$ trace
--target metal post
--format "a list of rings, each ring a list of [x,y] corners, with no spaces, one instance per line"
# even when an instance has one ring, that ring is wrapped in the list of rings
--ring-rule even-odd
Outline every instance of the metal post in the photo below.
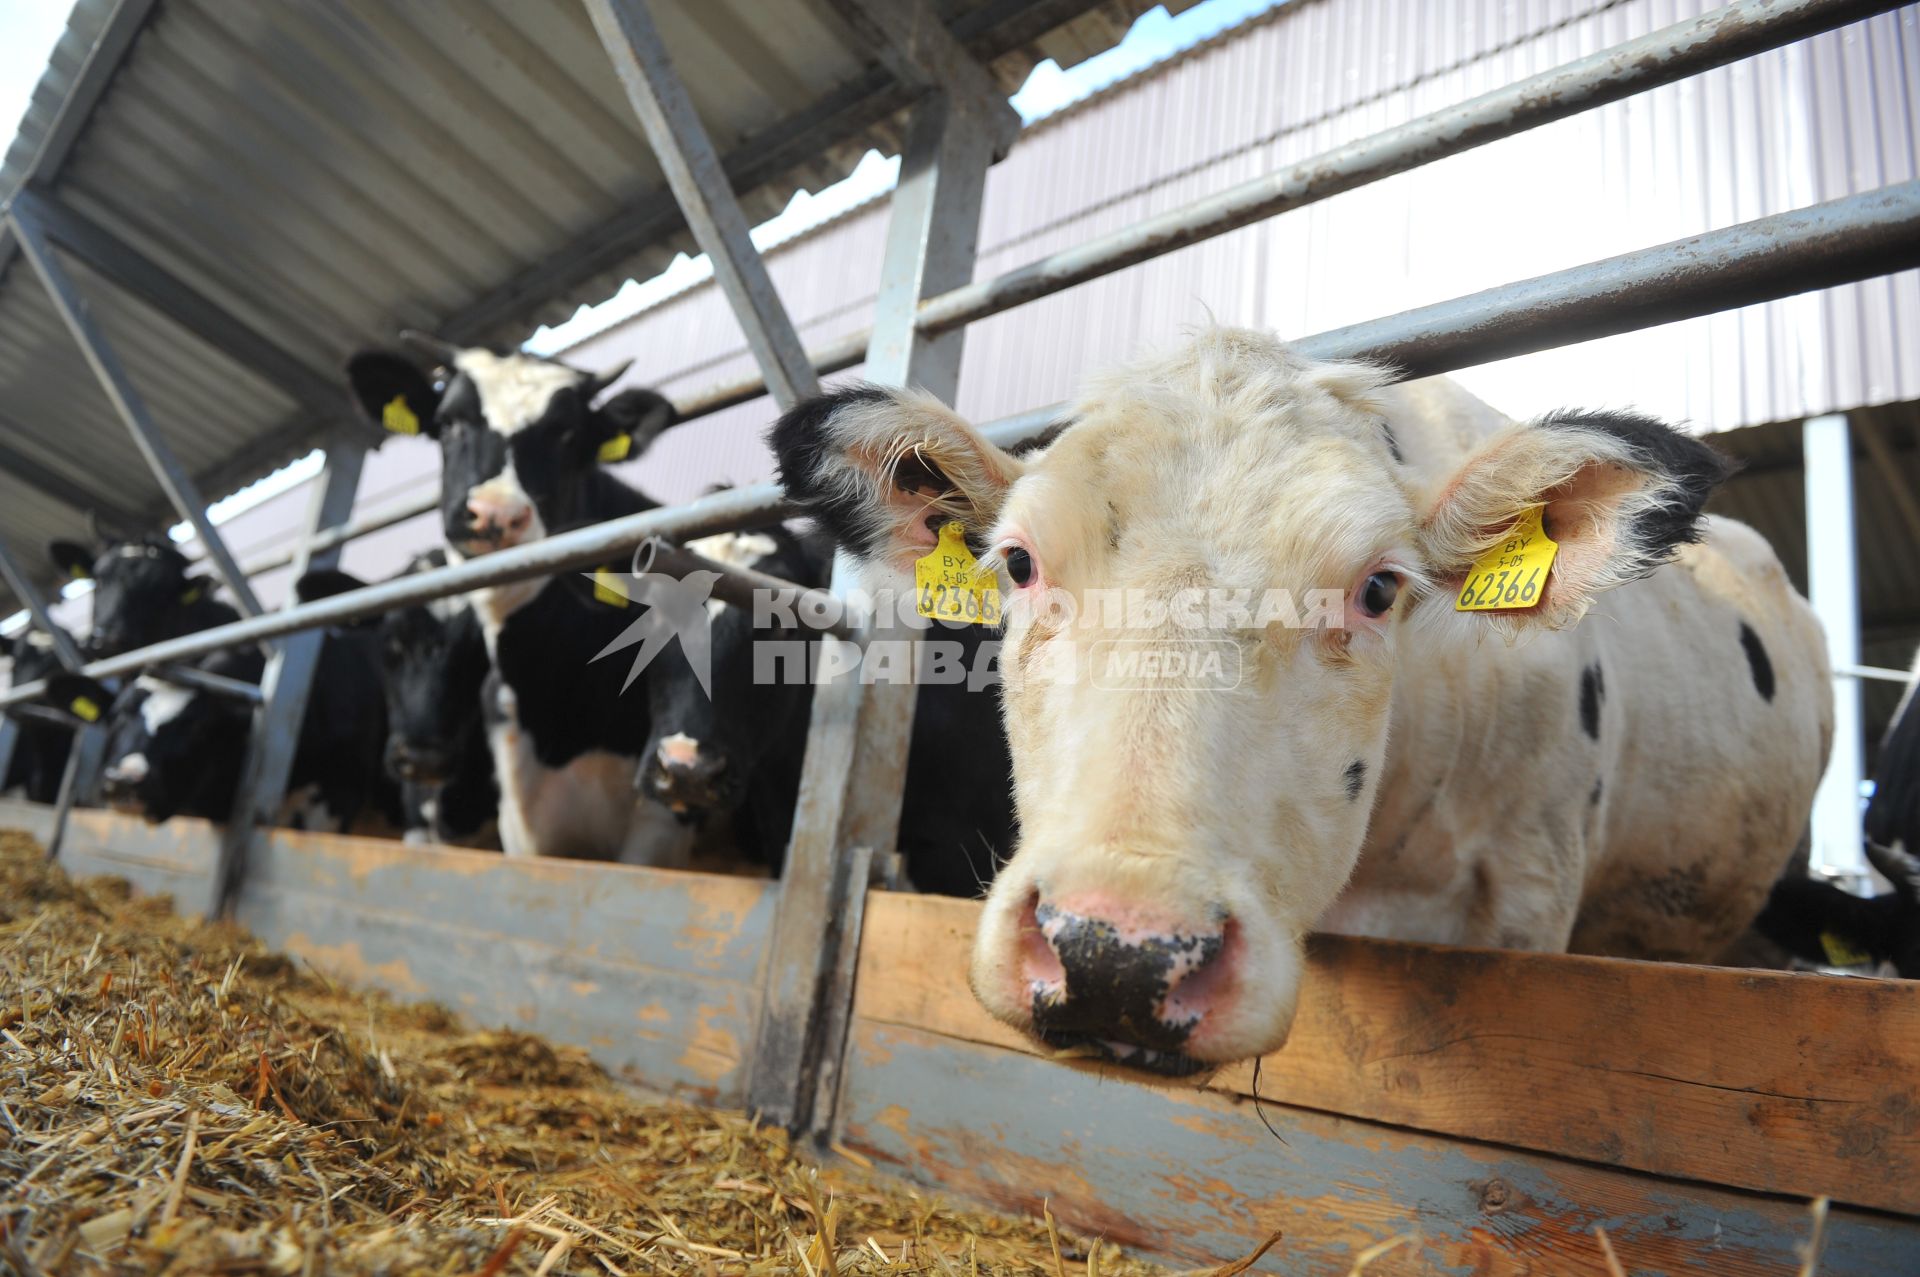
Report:
[[[1810,601],[1826,632],[1830,657],[1836,667],[1859,665],[1859,621],[1851,445],[1847,418],[1841,413],[1808,419],[1803,426],[1808,547],[1808,584]],[[1854,676],[1835,674],[1835,718],[1831,757],[1815,796],[1811,825],[1811,870],[1820,875],[1863,883],[1870,869],[1864,857],[1860,790],[1864,772],[1863,721],[1860,684]]]
[[[818,380],[759,254],[717,154],[668,55],[645,0],[585,0],[589,12],[669,184],[697,240],[711,260],[717,280],[738,319],[772,395],[783,410],[818,392]]]
[[[0,716],[0,793],[4,793],[7,787],[6,780],[18,745],[19,731],[19,724],[7,716]]]
[[[831,1131],[844,1051],[870,866],[890,863],[895,851],[917,690],[911,683],[863,683],[857,671],[816,687],[793,835],[786,855],[748,1092],[749,1107],[795,1133],[825,1140]],[[973,271],[981,196],[994,151],[991,131],[944,90],[927,95],[915,109],[892,210],[868,369],[874,379],[899,385],[918,384],[951,403],[957,388],[962,332],[929,339],[914,331],[915,310],[922,297],[966,281]],[[854,584],[844,558],[833,576],[837,593]]]
[[[175,509],[194,528],[213,566],[247,616],[258,617],[262,610],[246,579],[206,513],[206,505],[195,484],[169,448],[103,331],[97,326],[70,275],[56,257],[42,227],[29,210],[17,204],[10,208],[9,220],[22,251],[83,352],[111,403],[125,422]]]
[[[283,804],[325,631],[311,630],[285,638],[269,659],[260,688],[261,702],[255,710],[245,763],[236,792],[234,811],[222,835],[208,912],[212,917],[230,914],[244,873],[246,860],[258,827],[274,818]],[[315,487],[307,521],[307,543],[319,532],[345,523],[350,515],[366,451],[358,440],[339,440],[327,450],[325,467]],[[304,553],[295,565],[295,578],[316,567],[333,567],[341,552],[336,545],[317,552]],[[299,606],[297,597],[290,594],[287,609]]]

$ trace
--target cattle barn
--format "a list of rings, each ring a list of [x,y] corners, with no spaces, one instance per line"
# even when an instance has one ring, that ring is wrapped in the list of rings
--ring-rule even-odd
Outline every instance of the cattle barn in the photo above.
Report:
[[[1052,189],[1007,99],[1046,58],[1068,69],[1118,45],[1145,0],[508,0],[237,6],[209,0],[79,0],[0,180],[0,553],[14,633],[0,767],[39,749],[31,792],[0,798],[0,828],[29,831],[69,873],[116,875],[340,979],[580,1047],[633,1084],[784,1127],[807,1155],[1104,1238],[1176,1269],[1229,1264],[1280,1233],[1260,1272],[1920,1272],[1920,985],[1892,978],[1658,960],[1581,954],[1571,894],[1558,922],[1263,939],[1239,896],[1122,901],[1102,884],[1053,897],[1074,844],[1184,824],[1224,843],[1220,809],[1186,820],[1194,785],[1114,784],[1144,747],[1119,727],[1109,753],[1048,737],[1093,717],[1036,702],[1024,662],[1053,635],[1031,611],[1006,618],[1022,665],[1002,692],[867,677],[892,642],[860,568],[888,561],[959,609],[989,609],[979,561],[1015,594],[1108,562],[1192,575],[1162,543],[1215,503],[1273,518],[1295,558],[1335,542],[1295,478],[1334,455],[1392,481],[1339,507],[1379,534],[1351,556],[1347,626],[1247,647],[1251,685],[1288,660],[1355,678],[1387,641],[1444,643],[1477,620],[1480,661],[1538,661],[1569,699],[1561,759],[1603,744],[1627,771],[1528,770],[1530,820],[1474,833],[1600,883],[1572,854],[1602,826],[1672,828],[1680,868],[1615,889],[1701,929],[1728,856],[1783,863],[1803,834],[1824,877],[1869,889],[1859,797],[1912,647],[1916,367],[1920,7],[1861,0],[1512,4],[1480,0],[1287,0],[1258,21],[1291,116],[1235,151],[1235,180],[1196,197],[1179,183],[1182,128],[1124,124],[1167,154],[1155,195],[982,249],[995,198]],[[1708,229],[1483,287],[1348,307],[1275,346],[1228,293],[1255,268],[1221,247],[1534,131],[1683,94],[1702,153],[1773,154],[1772,117],[1722,100],[1759,69],[1853,123],[1777,140],[1823,176],[1713,203]],[[1819,321],[1820,359],[1775,328],[1742,348],[1778,356],[1733,398],[1796,403],[1704,445],[1606,401],[1518,429],[1438,376],[1713,315],[1742,323],[1786,298]],[[870,149],[902,157],[861,259],[879,283],[861,330],[798,323],[802,272],[748,235],[794,196],[844,179]],[[1020,344],[987,324],[1076,293],[1189,271],[1180,301],[1218,310],[1177,356],[1136,350],[1116,292],[1047,341],[1051,397],[956,417],[963,381]],[[1412,780],[1450,752],[1331,693],[1339,757],[1292,749],[1325,800],[1287,827],[1321,845],[1421,804]],[[725,334],[669,367],[673,321],[614,359],[606,336],[549,360],[515,351],[531,332],[684,254],[705,254]],[[322,459],[292,548],[243,560],[216,499],[318,449]],[[747,413],[779,461],[718,491],[640,490],[608,468],[650,451],[718,449]],[[1464,611],[1484,562],[1528,517],[1560,547],[1537,610]],[[1598,585],[1644,575],[1645,622],[1561,669],[1540,656],[1594,626],[1505,642],[1534,616],[1575,623]],[[157,824],[131,813],[187,732],[230,753],[229,784]],[[795,614],[778,635],[807,677],[740,707],[751,595],[772,588]],[[1291,485],[1281,514],[1232,481],[1172,486],[1210,430]],[[432,521],[431,557],[357,578],[340,556],[411,518]],[[394,502],[368,480],[383,444],[439,452],[432,498]],[[1226,1009],[1270,988],[1288,966],[1280,1031],[1207,1054]],[[1374,248],[1333,234],[1303,262],[1260,261],[1273,278],[1377,275]],[[1557,218],[1558,191],[1512,174],[1463,216]],[[899,646],[910,668],[945,640],[968,670],[998,660],[991,626],[959,624]],[[1732,596],[1722,648],[1631,665]],[[1265,112],[1263,91],[1191,76],[1194,118]],[[1693,745],[1669,761],[1626,714],[1657,702]],[[633,670],[672,639],[706,695]],[[718,827],[755,870],[719,874],[687,846]],[[1215,395],[1305,443],[1279,464]],[[1376,94],[1354,67],[1421,66]],[[426,698],[387,687],[403,666],[437,679]],[[59,596],[91,580],[92,629]],[[1211,544],[1243,558],[1242,519]],[[1501,898],[1478,862],[1466,890]]]

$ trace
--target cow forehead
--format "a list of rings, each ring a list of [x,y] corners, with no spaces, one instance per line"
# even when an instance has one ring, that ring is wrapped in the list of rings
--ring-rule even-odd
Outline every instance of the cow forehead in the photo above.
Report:
[[[461,351],[454,359],[455,368],[468,377],[475,389],[486,424],[503,435],[511,435],[538,421],[544,415],[554,394],[565,387],[582,385],[587,379],[585,374],[565,366],[518,353],[501,356],[483,349]]]
[[[1280,574],[1338,572],[1411,539],[1413,514],[1409,491],[1392,471],[1386,450],[1357,412],[1351,421],[1299,420],[1284,409],[1234,410],[1219,405],[1109,404],[1089,413],[1062,435],[1016,484],[1002,513],[1002,530],[1027,534],[1050,565],[1052,577],[1179,568],[1178,575],[1253,586]]]

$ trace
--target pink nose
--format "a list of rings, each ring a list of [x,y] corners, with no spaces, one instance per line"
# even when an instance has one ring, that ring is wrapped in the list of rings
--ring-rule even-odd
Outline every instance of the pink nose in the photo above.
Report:
[[[531,522],[532,508],[522,501],[481,496],[472,496],[466,504],[474,532],[483,537],[512,538],[525,531]]]
[[[1034,1033],[1044,1041],[1061,1047],[1090,1046],[1109,1058],[1172,1074],[1196,1072],[1205,1067],[1185,1054],[1194,1035],[1231,999],[1238,963],[1235,927],[1223,908],[1208,909],[1204,920],[1170,916],[1159,910],[1093,895],[1030,903],[1021,930],[1020,972],[1030,994]]]

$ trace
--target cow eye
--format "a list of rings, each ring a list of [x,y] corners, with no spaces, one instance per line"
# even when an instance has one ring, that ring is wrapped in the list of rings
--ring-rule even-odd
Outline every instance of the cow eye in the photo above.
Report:
[[[1033,580],[1034,566],[1030,552],[1024,547],[1015,545],[1006,551],[1004,557],[1005,566],[1009,576],[1017,587],[1025,587]]]
[[[1382,571],[1374,573],[1367,578],[1361,589],[1360,608],[1368,617],[1380,617],[1390,610],[1396,600],[1401,581],[1396,573]]]

